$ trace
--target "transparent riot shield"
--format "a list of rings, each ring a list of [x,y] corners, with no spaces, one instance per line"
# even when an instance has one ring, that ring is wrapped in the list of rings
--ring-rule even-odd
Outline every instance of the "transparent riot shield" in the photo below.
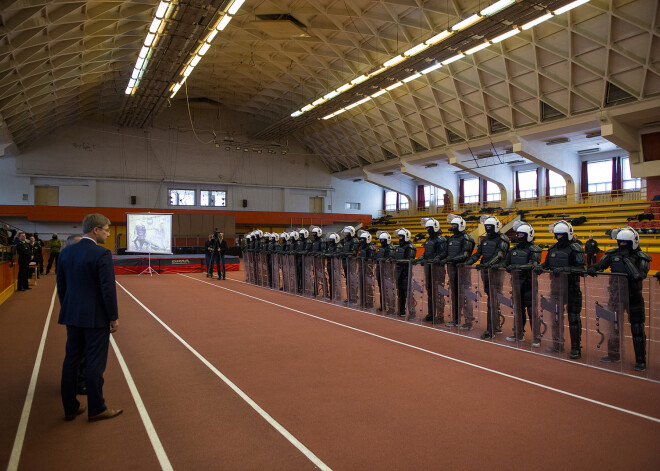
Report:
[[[333,304],[342,304],[346,298],[346,286],[342,261],[344,261],[338,257],[334,257],[331,259],[332,275],[332,291],[331,296]]]
[[[430,265],[416,264],[409,264],[408,281],[407,304],[408,314],[406,318],[409,322],[423,323],[427,315],[433,308],[429,309],[429,305],[432,301],[431,294],[427,289],[427,285],[425,271],[428,271],[430,276]]]
[[[446,323],[451,321],[452,317],[452,292],[446,266],[444,265],[433,264],[431,267],[433,310],[433,326],[437,328],[445,329],[449,328]]]
[[[562,274],[558,277],[554,276],[552,272],[544,272],[540,274],[532,273],[532,290],[533,294],[532,305],[532,324],[538,326],[538,340],[532,344],[533,351],[546,355],[563,358],[567,358],[570,351],[570,344],[565,348],[564,342],[568,334],[568,325],[566,315],[568,296],[568,289],[567,274]]]
[[[269,283],[269,276],[268,269],[267,254],[263,253],[259,253],[259,262],[260,286],[268,287]]]
[[[271,254],[270,257],[271,278],[271,282],[270,287],[275,290],[281,290],[280,265],[280,254]]]
[[[298,294],[298,289],[296,271],[296,256],[293,254],[287,254],[286,257],[286,262],[288,274],[288,283],[289,287],[287,291],[292,294]]]
[[[646,366],[647,364],[646,374],[649,379],[660,381],[660,281],[654,277],[649,277],[645,286],[648,286],[648,297],[645,298],[649,301],[648,317],[645,329],[648,339],[646,343]]]
[[[314,262],[314,257],[310,255],[302,255],[302,285],[303,295],[307,297],[314,297],[316,285],[315,281]]]
[[[395,276],[396,272],[395,263],[388,261],[379,261],[380,284],[381,304],[382,308],[379,312],[386,315],[393,315],[397,314],[398,308],[398,295]]]
[[[377,283],[378,264],[377,260],[365,259],[362,262],[362,274],[363,280],[362,284],[363,288],[363,308],[370,312],[380,312],[381,302],[379,287]]]
[[[253,283],[252,277],[253,273],[251,267],[252,253],[250,252],[243,252],[243,264],[245,280],[246,283]]]
[[[627,344],[624,340],[625,313],[628,309],[628,281],[625,275],[606,273],[600,273],[595,277],[586,277],[584,281],[584,287],[586,327],[586,341],[582,351],[582,357],[586,359],[587,364],[614,371],[621,372]]]
[[[489,282],[490,294],[489,298],[492,326],[496,334],[493,338],[493,342],[522,347],[525,339],[522,322],[524,313],[522,306],[521,294],[519,280],[519,270],[509,274],[505,269],[489,269]],[[498,330],[502,335],[497,334]]]
[[[487,297],[483,290],[481,272],[473,266],[458,266],[458,320],[460,324],[458,328],[458,332],[467,336],[479,338],[483,334],[487,327]]]
[[[360,308],[362,307],[362,291],[361,260],[356,258],[349,258],[347,261],[347,275],[346,277],[348,305]]]
[[[324,300],[328,297],[328,290],[327,283],[328,281],[326,271],[326,263],[325,259],[321,256],[313,256],[315,279],[315,295],[317,299]]]

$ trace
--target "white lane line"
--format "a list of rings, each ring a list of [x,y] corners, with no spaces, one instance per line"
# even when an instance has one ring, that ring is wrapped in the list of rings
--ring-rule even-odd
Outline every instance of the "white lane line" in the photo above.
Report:
[[[322,461],[310,450],[306,447],[284,427],[271,416],[227,377],[222,373],[210,362],[198,352],[180,336],[175,332],[123,286],[118,282],[116,283],[138,304],[179,341],[217,376],[251,407],[265,420],[302,453],[316,466],[321,470],[330,471],[332,469]]]
[[[153,448],[163,471],[172,471],[173,468],[164,449],[143,402],[128,368],[112,335],[110,341],[117,358],[125,377],[141,418],[147,432]]]
[[[647,415],[583,396],[536,382],[519,377],[453,357],[442,354],[367,331],[350,326],[289,307],[238,291],[223,287],[217,284],[212,283],[180,273],[179,275],[190,279],[199,282],[269,304],[329,323],[397,344],[436,356],[498,375],[557,393],[617,411],[657,423],[660,423],[660,418]]]
[[[54,289],[46,321],[44,327],[33,370],[22,412],[14,442],[7,469],[7,471],[13,471],[17,470],[24,441],[31,408],[34,398],[35,390],[48,331],[50,321],[55,303],[56,289]]]

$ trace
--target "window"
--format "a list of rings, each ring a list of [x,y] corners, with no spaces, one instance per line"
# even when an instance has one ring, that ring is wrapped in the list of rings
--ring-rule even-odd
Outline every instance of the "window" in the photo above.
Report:
[[[479,203],[479,178],[474,179],[464,180],[464,203]]]
[[[425,207],[429,208],[432,206],[444,206],[444,199],[445,191],[441,189],[434,186],[424,186],[425,202]]]
[[[189,190],[169,189],[169,205],[176,206],[195,206],[195,190]]]
[[[487,182],[487,190],[486,201],[500,201],[501,199],[501,193],[499,188],[495,183],[488,181]]]
[[[388,211],[395,211],[396,209],[397,193],[395,192],[390,191],[386,191],[385,203],[385,210]]]
[[[623,190],[632,190],[641,189],[641,178],[632,178],[631,174],[629,158],[626,157],[621,159],[621,163],[623,184]]]
[[[424,186],[424,195],[425,207],[428,208],[431,206],[433,189],[431,186]]]
[[[352,210],[360,210],[360,203],[345,202],[345,209]]]
[[[436,206],[444,206],[445,202],[445,194],[446,194],[445,190],[438,188],[436,188]]]
[[[536,169],[531,171],[520,171],[518,174],[518,181],[520,196],[521,199],[529,198],[533,198],[537,197],[537,173]]]
[[[565,179],[560,175],[550,170],[549,173],[549,180],[548,184],[550,189],[549,196],[560,196],[566,194],[566,186]]]
[[[205,190],[200,192],[200,206],[226,207],[226,191],[207,191]]]
[[[398,196],[399,198],[399,209],[401,210],[405,210],[409,209],[409,203],[408,199],[404,196],[399,194]]]
[[[588,189],[589,193],[598,193],[611,191],[612,173],[612,162],[610,158],[609,160],[589,162],[587,165],[587,172],[589,184]]]

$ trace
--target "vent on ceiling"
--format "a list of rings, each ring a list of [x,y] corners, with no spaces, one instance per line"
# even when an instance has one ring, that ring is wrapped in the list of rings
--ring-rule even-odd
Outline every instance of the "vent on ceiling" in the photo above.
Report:
[[[582,150],[578,150],[577,153],[580,155],[590,154],[599,152],[601,150],[597,147],[593,148],[591,148]]]
[[[394,175],[394,172],[390,171],[391,172],[384,172],[383,175],[386,176],[390,176]]]
[[[357,178],[352,180],[354,182],[359,182],[363,180],[361,178]]]
[[[274,39],[281,39],[298,38],[311,37],[306,30],[306,26],[294,17],[288,14],[262,14],[256,16],[256,20],[250,22],[251,26],[263,32]]]
[[[382,151],[385,158],[386,159],[388,160],[397,158],[397,156],[388,150],[382,147],[381,146],[381,151]]]
[[[567,116],[560,111],[546,103],[542,101],[541,103],[542,105],[541,114],[542,112],[542,121],[547,121],[562,118]]]
[[[526,162],[523,160],[511,160],[513,161],[508,161],[507,164],[510,165],[521,164]]]
[[[430,163],[423,166],[426,168],[434,168],[438,166],[438,164],[436,163]]]
[[[448,139],[450,143],[455,143],[464,141],[464,139],[459,135],[452,131],[448,129],[446,130]]]
[[[502,123],[496,120],[489,116],[488,118],[488,122],[489,128],[491,133],[496,133],[505,131],[509,130],[509,127]]]
[[[591,138],[600,137],[601,135],[601,131],[599,130],[597,131],[589,132],[585,134],[585,137],[589,139]]]
[[[559,137],[561,138],[556,138],[551,140],[545,141],[546,145],[550,146],[551,145],[555,145],[570,142],[570,139],[566,137]]]
[[[412,139],[410,139],[413,149],[414,152],[422,152],[428,150],[426,147],[416,141]]]
[[[612,106],[633,101],[637,99],[630,94],[619,87],[607,81],[605,101],[605,106]]]
[[[475,156],[479,159],[489,158],[494,156],[495,155],[491,152],[483,152],[485,153],[480,153]]]

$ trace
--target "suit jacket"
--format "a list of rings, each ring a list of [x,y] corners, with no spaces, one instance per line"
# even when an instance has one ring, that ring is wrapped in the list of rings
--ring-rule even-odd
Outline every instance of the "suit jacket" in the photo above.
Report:
[[[66,325],[87,328],[98,328],[108,326],[110,322],[118,319],[117,301],[113,260],[110,250],[96,244],[90,239],[84,238],[78,242],[62,251],[59,257],[57,275],[57,289],[61,307],[58,323]]]

